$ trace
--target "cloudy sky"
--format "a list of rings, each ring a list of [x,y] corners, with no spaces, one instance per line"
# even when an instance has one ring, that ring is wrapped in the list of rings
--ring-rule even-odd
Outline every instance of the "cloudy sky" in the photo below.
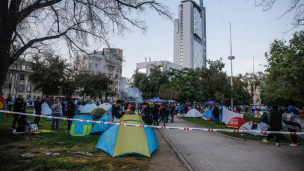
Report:
[[[255,59],[255,71],[264,71],[264,68],[259,66],[259,64],[266,64],[264,53],[269,51],[269,44],[276,39],[285,40],[289,40],[294,32],[299,29],[296,29],[284,35],[282,34],[293,27],[288,24],[291,22],[293,13],[288,14],[277,20],[286,10],[289,6],[289,0],[278,0],[270,11],[264,12],[261,7],[254,7],[254,0],[204,0],[204,6],[206,7],[207,43],[207,59],[216,60],[222,57],[223,61],[226,65],[224,69],[230,77],[231,73],[231,64],[227,57],[230,55],[229,38],[229,22],[231,22],[232,28],[232,42],[233,54],[236,58],[233,62],[233,76],[241,73],[252,72],[253,68],[253,55]],[[151,57],[152,61],[165,60],[173,62],[173,22],[167,20],[163,20],[156,12],[151,12],[147,15],[142,17],[146,20],[149,27],[146,35],[142,34],[141,30],[131,27],[134,31],[125,35],[124,38],[118,37],[112,40],[116,48],[123,49],[123,54],[125,57],[126,61],[123,65],[123,77],[131,77],[136,67],[136,62],[144,62],[145,58]],[[177,10],[181,0],[157,0],[167,5],[174,14],[174,18],[177,18],[178,12]],[[198,4],[200,0],[195,0]]]

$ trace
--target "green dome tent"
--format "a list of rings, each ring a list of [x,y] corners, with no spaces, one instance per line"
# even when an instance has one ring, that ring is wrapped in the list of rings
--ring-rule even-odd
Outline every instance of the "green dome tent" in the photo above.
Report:
[[[95,119],[101,118],[106,111],[105,109],[101,108],[96,108],[92,110],[90,114],[90,116],[91,116]]]

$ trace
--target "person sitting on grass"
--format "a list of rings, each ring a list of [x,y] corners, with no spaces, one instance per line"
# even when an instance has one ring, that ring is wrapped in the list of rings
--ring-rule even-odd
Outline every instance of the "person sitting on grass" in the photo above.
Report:
[[[19,119],[18,120],[18,126],[16,132],[25,132],[25,127],[28,126],[29,126],[29,122],[27,120],[27,116],[25,115],[20,115]]]

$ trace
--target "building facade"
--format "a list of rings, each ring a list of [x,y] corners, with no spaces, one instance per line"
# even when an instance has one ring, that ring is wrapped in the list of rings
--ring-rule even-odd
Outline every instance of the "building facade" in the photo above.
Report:
[[[3,88],[4,98],[8,98],[11,97],[12,99],[21,98],[25,99],[26,100],[36,100],[38,96],[42,97],[42,92],[37,90],[35,90],[35,88],[31,83],[29,79],[29,75],[32,71],[31,70],[30,62],[22,58],[21,58],[16,61],[10,66],[8,71],[6,80],[4,83]]]
[[[183,66],[179,65],[176,64],[168,61],[163,60],[159,61],[151,61],[151,59],[148,60],[150,61],[146,62],[136,63],[136,68],[135,72],[143,73],[147,75],[145,76],[149,76],[150,74],[150,69],[154,67],[155,66],[164,65],[164,70],[170,70],[170,68],[175,69],[180,69],[184,68]]]
[[[173,62],[178,65],[189,68],[206,67],[206,10],[203,4],[203,0],[200,0],[200,6],[195,1],[191,0],[182,1],[178,8],[178,19],[175,19],[174,24],[174,53]]]
[[[85,55],[77,56],[75,61],[73,65],[74,69],[80,69],[78,70],[84,69],[89,70],[96,74],[99,72],[106,75],[115,82],[114,83],[114,84],[109,87],[108,91],[112,91],[117,93],[117,95],[111,98],[107,98],[114,101],[122,97],[121,91],[122,92],[126,91],[120,87],[123,82],[122,74],[122,70],[123,52],[121,49],[113,48],[104,48],[103,51],[97,51],[89,55]]]

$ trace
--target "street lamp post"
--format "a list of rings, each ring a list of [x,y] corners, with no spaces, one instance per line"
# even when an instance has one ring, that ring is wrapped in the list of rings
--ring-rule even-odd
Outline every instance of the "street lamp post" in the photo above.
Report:
[[[231,53],[229,57],[228,55],[228,59],[231,60],[231,81],[232,95],[233,95],[233,77],[232,64],[232,60],[236,58],[233,56],[232,55],[232,49],[231,34],[231,22],[230,24],[230,49]],[[233,96],[231,98],[231,111],[233,111]]]

